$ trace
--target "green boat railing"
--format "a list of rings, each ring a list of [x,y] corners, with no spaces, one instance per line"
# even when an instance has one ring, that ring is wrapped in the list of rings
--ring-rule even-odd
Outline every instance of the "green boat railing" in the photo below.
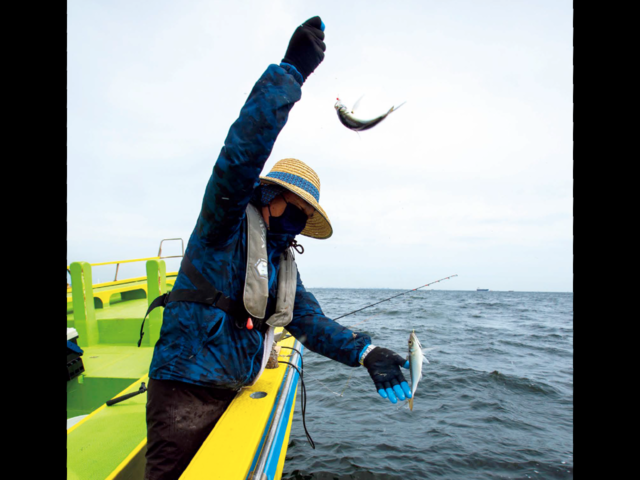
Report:
[[[184,243],[181,238],[174,238],[161,240],[157,257],[151,257],[89,264],[88,262],[73,262],[67,267],[71,278],[71,284],[68,288],[68,302],[73,312],[73,325],[79,335],[78,346],[83,347],[100,344],[100,332],[96,315],[96,308],[101,309],[108,308],[114,295],[123,301],[147,298],[147,306],[157,297],[167,292],[167,276],[171,276],[174,280],[178,272],[172,272],[167,275],[164,259],[184,257]],[[162,322],[162,309],[156,309],[149,314],[149,320],[145,325],[145,339],[149,337],[150,345],[154,345],[158,338]],[[117,280],[118,270],[121,263],[146,262],[146,276],[121,280]],[[93,266],[116,265],[115,281],[97,284],[93,284],[92,277]],[[163,242],[173,240],[180,240],[182,244],[182,254],[162,256]]]

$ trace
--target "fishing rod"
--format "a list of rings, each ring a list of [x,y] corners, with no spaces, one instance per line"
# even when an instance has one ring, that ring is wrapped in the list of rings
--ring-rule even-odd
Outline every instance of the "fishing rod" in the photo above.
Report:
[[[450,276],[434,281],[413,289],[398,294],[388,298],[361,308],[348,313],[342,315],[333,319],[334,321],[339,319],[358,312],[370,307],[374,306],[402,295],[415,291],[438,282],[452,278],[459,275],[455,274]]]
[[[358,312],[370,307],[377,305],[384,302],[400,296],[420,289],[438,282],[443,281],[457,276],[459,275],[455,274],[426,284],[411,290],[405,291],[393,296],[374,303],[353,311],[342,315],[333,319],[336,320]],[[354,372],[352,371],[347,381],[346,385],[342,391],[342,393],[335,392],[330,389],[319,380],[315,378],[313,380],[319,383],[326,389],[338,396],[343,397],[344,390],[345,391]],[[352,326],[347,328],[353,328]]]

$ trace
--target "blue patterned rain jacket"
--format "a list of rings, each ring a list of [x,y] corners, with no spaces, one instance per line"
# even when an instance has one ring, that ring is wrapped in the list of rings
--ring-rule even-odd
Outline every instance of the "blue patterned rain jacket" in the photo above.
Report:
[[[194,265],[214,287],[236,300],[242,301],[246,266],[247,223],[245,219],[245,210],[259,184],[259,176],[294,103],[301,98],[302,78],[294,68],[285,64],[269,66],[253,88],[237,119],[231,127],[207,185],[200,214],[185,253]],[[151,378],[182,381],[194,384],[232,389],[236,390],[252,382],[260,370],[263,355],[264,335],[257,330],[238,329],[229,315],[216,307],[190,302],[170,302],[164,310],[163,323],[159,339],[155,346],[149,374]],[[359,366],[358,358],[364,347],[371,343],[370,336],[353,332],[326,317],[313,294],[307,292],[298,274],[296,297],[292,322],[285,328],[311,350],[349,366]],[[269,277],[269,294],[266,319],[275,311],[280,254],[286,249],[293,237],[269,232],[267,242]],[[173,289],[195,289],[189,279],[180,270]]]

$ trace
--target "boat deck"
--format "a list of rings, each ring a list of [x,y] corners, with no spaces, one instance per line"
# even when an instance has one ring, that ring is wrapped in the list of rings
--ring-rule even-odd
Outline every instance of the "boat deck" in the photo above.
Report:
[[[143,447],[146,443],[146,392],[109,407],[104,404],[67,430],[67,452],[74,452],[67,457],[67,479],[75,479],[144,478]],[[141,381],[148,382],[148,377],[144,375],[113,397],[137,391]],[[137,462],[131,462],[132,458],[137,458]],[[117,475],[112,473],[118,471]]]
[[[85,298],[94,298],[92,310],[81,302],[75,306],[86,309],[78,314],[79,327],[88,322],[82,316],[91,316],[93,341],[82,343],[84,372],[67,382],[67,419],[72,419],[67,430],[67,479],[142,479],[144,475],[146,444],[146,391],[109,407],[105,401],[139,390],[142,382],[148,383],[148,372],[153,353],[152,334],[145,335],[141,347],[137,346],[141,323],[148,307],[148,295],[158,296],[158,283],[144,279],[133,279],[95,286],[85,293]],[[284,462],[295,404],[298,374],[284,363],[276,368],[265,370],[256,384],[240,391],[181,478],[197,478],[244,479],[255,470],[264,473],[268,479],[280,479]],[[68,292],[67,327],[75,328],[74,304]],[[279,358],[301,366],[300,354],[293,360],[290,350],[283,350]],[[279,345],[297,348],[302,353],[303,347],[292,337],[280,341]],[[162,291],[168,291],[175,281],[175,274],[168,274]],[[86,263],[84,273],[90,283],[91,273]]]
[[[137,348],[137,344],[139,337],[141,324],[147,309],[148,305],[146,298],[141,299],[125,301],[112,304],[107,308],[99,308],[95,309],[95,316],[99,331],[100,345],[111,345],[128,346]],[[67,315],[67,328],[73,328],[75,324],[73,312]],[[141,346],[149,346],[149,338],[143,338],[143,342]],[[83,359],[89,356],[86,352]]]
[[[282,449],[286,450],[295,405],[297,373],[281,362],[278,368],[265,370],[259,381],[253,386],[241,390],[183,474],[181,479],[244,479],[255,466],[264,444],[266,433],[270,428],[274,428],[274,444],[266,461],[269,478],[278,478],[284,464]],[[94,411],[67,430],[67,451],[74,453],[67,458],[67,479],[142,479],[144,475],[146,444],[146,392],[109,407],[104,402],[108,399],[139,390],[141,382],[149,382],[146,374],[132,382],[128,379],[129,385],[111,397],[105,397]],[[100,365],[100,369],[84,380],[85,387],[91,378],[95,379],[99,377],[113,379],[113,375],[120,375],[118,368],[124,366],[125,359],[116,361],[117,347],[98,348],[94,353],[101,353],[101,361],[91,365]],[[274,424],[275,405],[283,397],[283,418]],[[149,368],[143,352],[137,358],[127,357],[131,363]],[[286,375],[294,375],[291,389],[284,389]],[[291,337],[280,343],[292,347],[296,340]],[[289,361],[289,352],[280,356],[282,360]]]
[[[153,351],[151,347],[97,345],[84,348],[83,361],[85,372],[78,377],[67,382],[67,419],[90,413],[123,390],[131,385],[135,381],[148,373]]]
[[[149,335],[145,335],[141,347],[137,346],[142,320],[148,307],[147,293],[148,289],[146,278],[135,278],[93,287],[94,305],[94,314],[98,330],[98,343],[88,346],[81,346],[84,352],[81,358],[85,369],[83,374],[67,382],[67,419],[88,414],[129,386],[135,381],[148,373],[154,349],[150,344]],[[67,328],[75,328],[75,319],[70,291],[67,295]],[[166,276],[168,291],[175,281],[177,273],[172,273]]]

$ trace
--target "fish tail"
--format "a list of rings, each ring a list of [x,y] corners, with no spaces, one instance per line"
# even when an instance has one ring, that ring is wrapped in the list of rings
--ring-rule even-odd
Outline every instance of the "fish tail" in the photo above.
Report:
[[[410,410],[412,411],[413,407],[413,398],[409,398],[408,401]]]
[[[406,103],[406,100],[404,103],[403,101],[400,105],[391,107],[391,108],[389,112],[390,113],[392,111],[398,110],[400,107]]]

